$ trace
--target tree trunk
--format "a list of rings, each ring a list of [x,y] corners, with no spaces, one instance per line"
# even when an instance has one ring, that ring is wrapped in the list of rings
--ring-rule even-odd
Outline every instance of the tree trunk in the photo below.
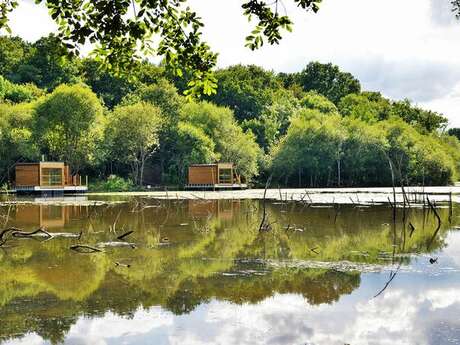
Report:
[[[341,160],[339,159],[337,159],[337,168],[338,172],[337,170],[338,178],[338,187],[341,187]]]
[[[298,178],[299,180],[298,185],[299,189],[302,185],[301,180],[301,169],[299,166],[298,173]]]
[[[145,164],[145,160],[146,160],[144,156],[141,161],[140,173],[139,184],[141,187],[143,184],[144,170]]]

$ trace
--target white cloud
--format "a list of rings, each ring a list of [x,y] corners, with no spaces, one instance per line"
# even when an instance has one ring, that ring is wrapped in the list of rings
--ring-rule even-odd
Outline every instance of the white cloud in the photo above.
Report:
[[[117,315],[110,312],[106,313],[103,317],[95,319],[80,318],[75,325],[73,325],[68,334],[66,342],[83,345],[103,345],[111,343],[108,339],[124,338],[143,335],[149,333],[154,329],[169,326],[173,324],[173,318],[171,314],[162,311],[160,307],[155,307],[148,310],[138,309],[132,318],[128,318]]]
[[[3,343],[5,345],[40,345],[44,343],[43,339],[41,337],[34,333],[30,333],[21,338],[9,340]]]

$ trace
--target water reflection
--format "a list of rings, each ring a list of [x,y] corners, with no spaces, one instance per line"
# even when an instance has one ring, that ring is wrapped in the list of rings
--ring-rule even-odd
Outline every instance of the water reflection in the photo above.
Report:
[[[452,313],[459,310],[456,288],[460,285],[458,254],[460,242],[456,233],[446,231],[455,225],[458,209],[453,209],[453,224],[449,224],[449,208],[439,208],[443,228],[429,247],[436,224],[436,218],[425,209],[413,208],[408,215],[406,225],[391,226],[391,209],[383,206],[368,207],[350,206],[320,208],[291,203],[270,203],[267,209],[272,230],[262,234],[258,229],[261,217],[261,203],[248,200],[197,200],[191,201],[137,199],[124,203],[99,206],[85,203],[54,207],[48,203],[1,206],[2,221],[8,225],[30,230],[42,226],[52,231],[83,232],[79,242],[94,245],[103,241],[110,241],[126,231],[135,231],[129,238],[138,248],[108,248],[102,253],[84,255],[68,250],[77,239],[59,238],[47,241],[28,239],[11,239],[0,252],[0,339],[59,343],[65,341],[72,343],[140,343],[279,344],[311,343],[315,344],[372,343],[372,339],[379,339],[379,343],[414,343],[415,334],[426,340],[418,343],[439,343],[445,330],[452,338],[459,328]],[[382,298],[371,299],[388,279],[387,265],[400,263],[405,267]],[[420,314],[432,309],[444,322],[442,327],[420,322]],[[409,336],[394,319],[402,319],[412,327],[418,322],[422,328]],[[438,265],[429,265],[427,254],[440,256]],[[347,262],[359,264],[355,270],[347,269]],[[416,229],[410,234],[409,222]],[[375,329],[379,323],[384,329]]]

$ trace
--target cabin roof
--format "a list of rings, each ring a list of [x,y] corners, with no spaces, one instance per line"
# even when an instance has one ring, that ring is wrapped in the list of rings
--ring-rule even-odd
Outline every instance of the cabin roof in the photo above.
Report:
[[[224,167],[229,167],[229,168],[234,166],[234,164],[232,163],[209,163],[207,164],[190,164],[189,167],[217,167],[215,166]]]
[[[24,162],[16,163],[16,166],[21,165],[31,165],[48,164],[65,164],[64,162],[58,161],[42,161],[38,162]]]

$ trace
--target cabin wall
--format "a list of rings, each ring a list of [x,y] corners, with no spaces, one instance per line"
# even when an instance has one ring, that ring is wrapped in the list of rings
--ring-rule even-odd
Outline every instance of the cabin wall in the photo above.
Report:
[[[67,165],[65,165],[64,168],[64,177],[65,185],[73,185],[72,176],[70,172],[70,167]]]
[[[65,171],[64,173],[65,168],[64,163],[60,162],[40,162],[40,186],[47,187],[63,187],[65,184]],[[54,171],[57,172],[58,177],[50,180],[50,174],[54,174]]]
[[[217,170],[217,166],[191,166],[189,169],[188,178],[189,184],[217,184],[217,177],[218,179]]]
[[[30,164],[26,165],[16,165],[16,186],[36,186],[40,184],[40,173],[39,164]]]

